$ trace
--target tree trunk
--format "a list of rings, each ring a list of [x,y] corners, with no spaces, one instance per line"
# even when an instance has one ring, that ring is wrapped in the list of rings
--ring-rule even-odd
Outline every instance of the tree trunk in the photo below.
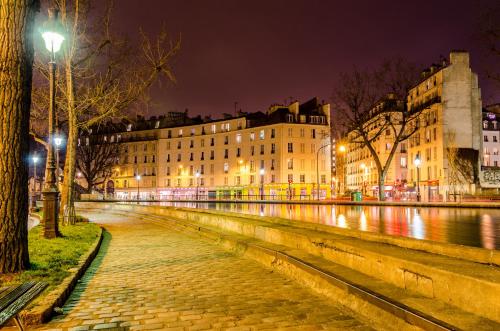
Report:
[[[385,199],[385,182],[386,172],[384,171],[379,171],[378,182],[378,195],[379,201],[384,201]]]
[[[66,150],[66,155],[64,171],[64,179],[62,187],[61,202],[61,210],[64,211],[64,206],[72,206],[74,203],[74,182],[76,170],[76,153],[78,137],[77,117],[75,108],[73,78],[71,60],[67,58],[65,67],[66,79],[67,99],[68,103],[67,107],[68,111],[68,138]]]
[[[38,0],[0,0],[0,147],[0,220],[0,273],[16,272],[29,267],[29,260],[27,236],[28,201],[28,173],[27,164],[29,149],[29,123],[31,100],[31,91],[33,56],[34,17],[39,8]]]

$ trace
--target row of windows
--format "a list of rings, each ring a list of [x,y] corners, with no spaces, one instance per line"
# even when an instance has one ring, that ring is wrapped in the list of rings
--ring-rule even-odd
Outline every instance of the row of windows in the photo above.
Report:
[[[495,135],[493,135],[492,138],[492,142],[498,142],[498,137]],[[489,142],[489,137],[486,135],[485,134],[483,138],[484,142]]]

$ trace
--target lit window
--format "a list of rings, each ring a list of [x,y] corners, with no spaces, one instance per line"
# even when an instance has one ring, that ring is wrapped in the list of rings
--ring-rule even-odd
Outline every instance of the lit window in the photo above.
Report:
[[[264,130],[260,130],[259,136],[260,140],[264,140],[265,138],[265,132]]]
[[[236,136],[236,141],[237,143],[241,143],[241,135],[239,132]]]

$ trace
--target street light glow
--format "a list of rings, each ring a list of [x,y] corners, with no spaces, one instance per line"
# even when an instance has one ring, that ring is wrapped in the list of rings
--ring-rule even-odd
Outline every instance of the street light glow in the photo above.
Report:
[[[414,161],[414,165],[417,167],[419,167],[421,164],[421,160],[419,156],[420,155],[417,155]]]
[[[54,31],[47,31],[41,34],[44,40],[46,49],[51,52],[55,53],[58,52],[61,48],[63,41],[65,40],[64,36]]]
[[[264,175],[265,171],[263,168],[259,170],[261,171],[260,172],[259,171],[260,175]]]
[[[139,181],[141,178],[140,174],[139,176],[138,174],[136,177],[136,181],[137,179]]]
[[[59,137],[55,137],[54,140],[55,145],[59,147],[60,146],[62,145],[63,139],[64,138],[57,136]]]
[[[346,152],[346,147],[344,145],[340,145],[339,148],[339,152],[343,153]]]
[[[32,159],[34,164],[36,164],[37,163],[39,159],[38,156],[33,156]]]

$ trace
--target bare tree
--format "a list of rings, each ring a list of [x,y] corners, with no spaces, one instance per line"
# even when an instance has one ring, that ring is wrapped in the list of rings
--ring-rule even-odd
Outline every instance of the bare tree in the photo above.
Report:
[[[113,170],[113,166],[116,165],[119,154],[119,144],[105,141],[95,141],[92,143],[87,144],[81,143],[77,148],[77,154],[76,163],[77,167],[87,182],[87,187],[86,189],[87,193],[92,193],[93,188],[101,184],[105,184],[106,180],[110,177]]]
[[[500,63],[500,3],[496,1],[489,2],[483,1],[479,3],[481,12],[480,17],[479,38],[488,58],[491,58],[485,62],[497,63],[493,65],[488,66],[487,73],[488,77],[498,85],[496,86],[500,86],[500,66],[497,64]]]
[[[379,69],[374,71],[361,71],[355,68],[352,73],[345,73],[341,75],[341,86],[333,93],[333,101],[336,120],[343,126],[348,142],[360,148],[367,148],[375,163],[378,175],[378,182],[379,200],[385,200],[384,189],[386,176],[400,143],[411,137],[419,129],[415,122],[423,109],[407,109],[406,94],[415,82],[417,76],[415,66],[400,59],[386,60]],[[378,139],[389,131],[392,142],[386,158],[382,158],[377,148]]]
[[[73,194],[76,165],[77,141],[79,130],[85,129],[114,117],[119,117],[137,101],[147,93],[150,86],[162,77],[166,77],[167,81],[174,82],[175,78],[171,69],[170,62],[180,48],[180,39],[173,43],[163,29],[153,41],[140,31],[141,40],[139,45],[134,45],[129,41],[112,33],[112,21],[113,1],[107,1],[103,4],[89,0],[56,0],[57,5],[61,13],[61,19],[67,33],[67,40],[63,45],[62,65],[59,83],[59,92],[58,107],[61,111],[59,117],[66,126],[68,139],[61,196],[61,206],[71,206],[73,202]],[[101,16],[90,14],[95,7],[104,7]],[[40,101],[40,109],[43,109],[44,95],[42,85],[40,97],[33,98]],[[40,66],[40,76],[45,76],[44,68]]]
[[[35,0],[0,0],[0,67],[2,68],[0,76],[0,160],[0,209],[0,273],[15,272],[29,268],[29,260],[27,230],[28,204],[28,174],[26,162],[29,150],[29,114],[30,110],[33,56],[33,42],[32,38],[35,15],[39,8],[39,2]]]
[[[456,197],[464,187],[468,187],[469,192],[472,185],[480,183],[479,182],[478,156],[477,152],[469,148],[458,148],[455,141],[456,133],[451,131],[447,132],[447,142],[446,155],[448,163],[448,181],[453,190],[453,195],[456,202]],[[459,192],[456,191],[458,187]]]

